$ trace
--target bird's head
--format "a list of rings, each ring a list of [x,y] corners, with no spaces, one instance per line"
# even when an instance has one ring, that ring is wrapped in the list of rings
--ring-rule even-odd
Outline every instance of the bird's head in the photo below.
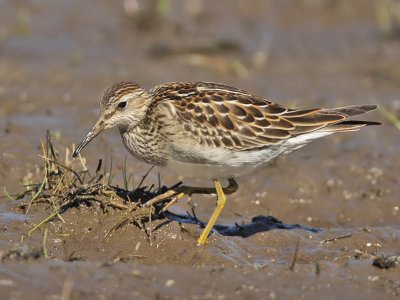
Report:
[[[73,153],[73,157],[78,156],[82,149],[93,139],[105,129],[117,127],[122,131],[125,131],[135,127],[144,119],[151,99],[147,92],[137,84],[128,82],[120,82],[107,89],[103,95],[100,102],[100,114],[98,120],[86,136]]]

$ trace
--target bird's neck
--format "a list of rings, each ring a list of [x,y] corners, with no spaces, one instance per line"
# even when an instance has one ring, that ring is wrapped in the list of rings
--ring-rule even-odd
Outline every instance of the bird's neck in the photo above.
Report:
[[[119,129],[121,135],[122,135],[127,132],[129,131],[129,126],[127,125],[118,125],[118,129]]]
[[[133,125],[125,124],[118,125],[118,128],[121,134],[122,135],[126,133],[133,133],[139,131],[147,129],[149,125],[147,118],[145,118],[141,121]],[[152,125],[151,122],[150,125]]]

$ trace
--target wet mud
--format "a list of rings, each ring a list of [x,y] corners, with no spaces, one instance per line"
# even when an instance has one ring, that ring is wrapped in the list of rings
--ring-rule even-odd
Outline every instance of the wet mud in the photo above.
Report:
[[[24,1],[0,1],[0,183],[4,194],[15,195],[27,189],[23,185],[42,182],[44,173],[41,140],[46,137],[46,129],[52,130],[61,161],[71,160],[71,145],[80,141],[96,120],[100,95],[110,84],[123,80],[133,80],[148,88],[164,82],[201,80],[221,82],[248,90],[288,106],[305,107],[331,107],[374,102],[384,109],[367,115],[364,119],[383,122],[381,126],[368,127],[354,133],[337,134],[315,142],[239,180],[239,190],[230,197],[206,246],[198,247],[196,241],[215,204],[214,195],[194,195],[190,203],[182,199],[160,218],[144,221],[142,226],[126,221],[126,210],[97,202],[81,201],[50,221],[38,226],[54,209],[49,202],[35,202],[26,213],[27,198],[14,201],[5,195],[0,200],[0,293],[2,299],[84,299],[92,298],[209,299],[341,299],[394,299],[400,297],[400,269],[397,264],[400,253],[400,130],[400,40],[397,6],[391,7],[389,16],[384,5],[391,5],[392,1],[217,1],[160,1],[154,6],[134,1]],[[131,174],[129,188],[137,187],[150,167],[127,155],[117,131],[109,131],[98,137],[84,151],[86,167],[94,172],[100,158],[105,169],[104,179],[122,188],[127,178],[122,174]],[[210,182],[185,177],[154,167],[144,180],[143,186],[172,186],[182,180],[185,185],[212,186]]]

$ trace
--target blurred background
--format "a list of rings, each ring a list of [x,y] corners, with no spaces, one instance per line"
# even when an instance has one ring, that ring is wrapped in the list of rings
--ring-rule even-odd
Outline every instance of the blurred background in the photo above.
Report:
[[[378,163],[383,170],[397,172],[393,163],[400,148],[399,133],[395,126],[400,110],[400,2],[393,0],[339,0],[257,1],[167,0],[149,1],[131,0],[107,1],[0,0],[0,117],[1,173],[5,185],[15,185],[30,167],[40,163],[37,153],[47,128],[55,132],[59,143],[66,146],[79,142],[93,124],[98,114],[98,102],[105,89],[117,81],[126,80],[134,81],[148,88],[161,83],[175,81],[215,81],[242,88],[282,104],[299,107],[323,106],[328,107],[365,103],[376,103],[385,108],[385,112],[370,114],[367,118],[385,122],[383,127],[363,130],[360,134],[341,135],[328,141],[318,142],[293,155],[285,165],[300,170],[314,166],[300,162],[310,157],[316,157],[315,164],[320,167],[323,160],[333,164],[341,156],[345,168],[349,159],[365,167]],[[121,169],[127,154],[116,130],[100,136],[84,150],[83,155],[89,157],[88,165],[96,165],[98,158],[113,154],[116,168]],[[140,176],[149,167],[128,157],[129,170]],[[242,180],[248,184],[252,180],[255,191],[269,188],[262,177]],[[176,182],[176,176],[163,172],[165,181]],[[280,172],[270,176],[277,185]],[[266,176],[265,169],[256,174]],[[321,176],[319,171],[315,171],[315,177]],[[152,180],[158,178],[155,171]]]
[[[0,190],[13,194],[21,191],[24,183],[43,181],[43,172],[40,144],[48,128],[52,131],[62,159],[71,160],[71,145],[79,143],[94,123],[99,111],[99,100],[106,88],[119,81],[134,81],[148,89],[162,83],[174,81],[215,81],[244,89],[285,105],[302,108],[343,106],[352,104],[377,103],[381,109],[361,118],[383,122],[382,126],[364,128],[357,133],[337,134],[315,142],[294,153],[239,180],[240,190],[228,198],[227,204],[219,219],[218,224],[248,224],[257,215],[270,215],[286,223],[322,229],[316,234],[301,230],[273,230],[256,234],[247,238],[212,235],[210,244],[201,249],[194,244],[200,230],[197,225],[182,225],[174,222],[156,229],[157,245],[149,243],[145,232],[133,225],[125,226],[108,235],[107,218],[115,224],[116,210],[102,215],[83,204],[63,216],[67,223],[50,222],[48,244],[68,260],[76,256],[88,260],[81,264],[60,261],[40,259],[38,263],[8,264],[1,262],[0,289],[13,289],[18,300],[25,294],[38,299],[69,299],[59,296],[62,286],[66,286],[64,267],[73,272],[75,299],[100,298],[125,298],[127,293],[149,295],[156,299],[189,299],[189,290],[196,290],[199,299],[224,299],[227,291],[246,299],[277,299],[298,298],[311,299],[339,298],[387,299],[399,296],[398,270],[380,272],[372,266],[371,257],[376,254],[398,255],[399,246],[400,128],[400,0],[251,0],[243,1],[221,0],[91,0],[0,0]],[[113,156],[113,173],[106,174],[106,180],[114,176],[113,184],[122,186],[125,161],[128,173],[132,173],[132,188],[150,168],[127,154],[117,130],[109,130],[96,138],[82,152],[91,171],[95,168],[99,159],[107,159],[107,169]],[[0,254],[43,218],[42,206],[26,215],[19,213],[13,200],[0,196]],[[186,184],[211,185],[154,168],[143,185],[159,184],[171,185],[182,179]],[[199,219],[208,220],[215,204],[214,196],[195,195],[192,204]],[[24,241],[45,246],[47,230]],[[170,210],[183,214],[190,208],[183,199]],[[335,236],[348,237],[331,243],[322,242]],[[300,249],[296,269],[292,272],[297,255],[297,245]],[[361,260],[360,250],[370,253]],[[45,289],[52,289],[51,296],[46,298]],[[90,261],[108,262],[93,266]]]

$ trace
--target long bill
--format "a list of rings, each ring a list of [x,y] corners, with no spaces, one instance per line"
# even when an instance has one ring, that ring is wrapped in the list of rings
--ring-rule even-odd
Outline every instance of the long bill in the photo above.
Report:
[[[104,120],[103,119],[99,119],[96,123],[83,140],[78,146],[74,152],[72,156],[74,158],[78,156],[83,148],[101,132],[104,130],[105,124]]]

